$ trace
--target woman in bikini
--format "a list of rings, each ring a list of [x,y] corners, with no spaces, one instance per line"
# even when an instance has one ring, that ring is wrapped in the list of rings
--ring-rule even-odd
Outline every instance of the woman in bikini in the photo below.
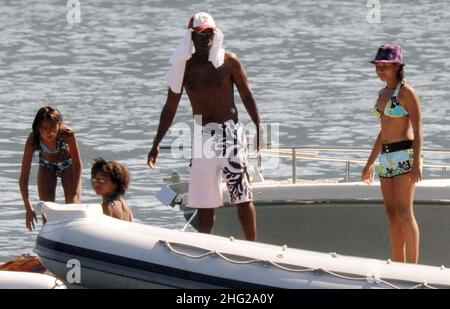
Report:
[[[55,108],[51,106],[46,106],[39,109],[32,124],[32,131],[29,135],[26,142],[22,161],[21,172],[19,183],[22,197],[26,211],[26,227],[31,231],[36,227],[34,223],[37,219],[34,208],[29,198],[28,183],[33,155],[35,151],[39,151],[39,168],[37,178],[37,183],[39,199],[43,201],[55,201],[55,194],[57,182],[59,176],[64,190],[65,199],[65,203],[79,203],[81,194],[81,181],[82,163],[76,138],[73,130],[64,123],[61,113]]]
[[[375,114],[380,120],[381,128],[372,151],[362,172],[362,179],[367,183],[373,182],[374,162],[380,153],[378,171],[384,203],[389,221],[393,259],[400,262],[417,263],[419,254],[419,231],[413,210],[413,203],[416,183],[422,179],[422,150],[423,138],[422,119],[419,100],[413,88],[404,81],[404,65],[401,46],[386,44],[379,47],[376,57],[370,62],[375,65],[377,76],[387,84],[379,93],[374,109]]]

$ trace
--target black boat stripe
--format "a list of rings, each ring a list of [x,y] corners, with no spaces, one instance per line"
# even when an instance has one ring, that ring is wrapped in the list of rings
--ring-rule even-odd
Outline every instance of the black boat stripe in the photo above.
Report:
[[[36,243],[39,246],[55,251],[71,255],[70,254],[103,262],[149,272],[196,282],[199,282],[220,287],[241,289],[246,288],[263,288],[268,289],[277,287],[275,287],[236,280],[207,275],[162,265],[103,252],[71,245],[47,239],[38,235]]]

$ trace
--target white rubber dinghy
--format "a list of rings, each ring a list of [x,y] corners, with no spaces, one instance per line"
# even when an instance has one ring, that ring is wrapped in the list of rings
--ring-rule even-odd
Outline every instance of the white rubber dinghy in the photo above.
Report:
[[[66,287],[62,281],[52,276],[43,274],[26,272],[8,271],[0,271],[0,289],[65,289]]]
[[[55,274],[71,283],[94,288],[146,288],[165,287],[190,288],[395,288],[450,287],[450,270],[443,267],[437,267],[398,263],[381,260],[344,256],[289,248],[211,235],[173,230],[119,220],[103,215],[100,205],[39,203],[39,207],[46,213],[48,220],[38,235],[35,250],[45,267]]]

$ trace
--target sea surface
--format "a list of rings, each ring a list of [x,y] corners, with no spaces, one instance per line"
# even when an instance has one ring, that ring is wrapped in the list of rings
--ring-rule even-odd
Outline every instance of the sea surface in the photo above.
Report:
[[[159,0],[79,1],[79,6],[69,7],[61,0],[0,0],[0,210],[0,262],[4,262],[18,255],[32,251],[37,233],[25,230],[23,204],[18,185],[23,149],[36,111],[43,105],[56,105],[64,115],[66,123],[75,130],[83,160],[83,202],[96,203],[100,201],[90,186],[90,162],[97,156],[119,161],[131,171],[132,181],[126,198],[138,221],[169,228],[182,228],[185,222],[180,213],[160,203],[155,196],[165,179],[176,171],[186,180],[189,173],[189,150],[184,148],[184,154],[162,151],[157,161],[158,169],[150,170],[145,163],[168,91],[164,76],[169,68],[169,59],[193,14],[200,11],[209,12],[225,35],[224,48],[238,55],[246,71],[263,120],[267,124],[275,146],[371,147],[379,130],[379,123],[371,112],[378,91],[383,85],[376,77],[373,66],[369,63],[381,43],[399,43],[404,51],[406,80],[415,88],[420,99],[423,115],[425,148],[450,149],[450,73],[450,44],[447,37],[450,32],[450,4],[447,0],[395,1],[305,1],[293,0],[273,1],[213,0],[191,1]],[[174,130],[168,133],[162,144],[169,146],[192,126],[192,111],[184,94],[174,121]],[[307,179],[344,176],[344,165],[311,163],[298,168],[297,176]],[[290,177],[290,162],[282,159],[275,164],[263,160],[264,176],[270,180]],[[38,201],[36,185],[37,159],[36,154],[29,183],[31,201]],[[249,117],[237,94],[236,99],[241,122],[248,123]],[[448,163],[447,158],[425,157],[426,162]],[[358,179],[361,167],[356,166],[351,169],[351,179]],[[58,186],[57,201],[63,202],[62,186]],[[441,171],[430,171],[427,176],[438,177]],[[70,11],[79,8],[80,21]]]

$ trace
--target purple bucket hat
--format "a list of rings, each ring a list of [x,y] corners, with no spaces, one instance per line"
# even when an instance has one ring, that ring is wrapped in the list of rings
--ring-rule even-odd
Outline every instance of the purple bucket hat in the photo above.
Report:
[[[398,63],[402,65],[404,65],[403,57],[401,48],[399,45],[389,44],[384,44],[379,47],[379,48],[375,57],[370,63],[374,64],[379,63]]]

